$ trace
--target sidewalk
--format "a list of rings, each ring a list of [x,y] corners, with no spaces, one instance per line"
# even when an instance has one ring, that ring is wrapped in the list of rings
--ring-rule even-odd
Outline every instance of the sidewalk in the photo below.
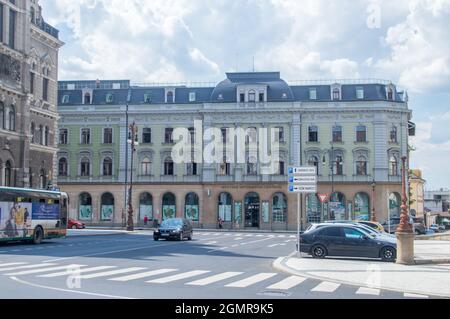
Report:
[[[304,254],[299,258],[295,252],[290,256],[278,258],[273,264],[274,268],[281,271],[304,277],[371,288],[399,291],[415,294],[445,297],[450,298],[450,241],[419,242],[415,241],[415,248],[417,265],[409,266],[392,263],[385,263],[377,260],[337,258],[315,259]],[[441,264],[429,264],[433,261]]]

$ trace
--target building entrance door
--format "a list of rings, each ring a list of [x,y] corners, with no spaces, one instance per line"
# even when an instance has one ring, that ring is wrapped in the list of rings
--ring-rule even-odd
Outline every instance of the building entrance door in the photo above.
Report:
[[[259,228],[260,224],[260,199],[257,193],[249,193],[245,198],[245,225],[243,225],[247,228]]]

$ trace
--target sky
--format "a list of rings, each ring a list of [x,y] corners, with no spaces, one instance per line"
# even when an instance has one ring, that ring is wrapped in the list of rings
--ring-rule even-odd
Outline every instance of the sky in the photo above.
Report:
[[[40,0],[45,20],[60,30],[60,39],[66,43],[59,53],[60,80],[97,79],[130,79],[132,83],[219,82],[225,78],[225,71],[280,71],[282,78],[288,81],[319,79],[344,79],[373,78],[393,81],[401,89],[407,90],[409,95],[409,107],[413,112],[413,120],[417,125],[417,135],[409,141],[416,150],[412,153],[411,167],[422,169],[427,189],[450,188],[450,70],[450,0],[186,0]]]

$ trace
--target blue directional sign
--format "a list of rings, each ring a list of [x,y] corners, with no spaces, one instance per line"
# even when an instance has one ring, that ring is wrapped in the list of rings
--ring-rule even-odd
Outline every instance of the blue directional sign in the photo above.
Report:
[[[288,171],[289,173],[288,181],[289,183],[288,191],[292,193],[317,193],[317,168],[313,166],[306,166],[304,167],[289,167]]]

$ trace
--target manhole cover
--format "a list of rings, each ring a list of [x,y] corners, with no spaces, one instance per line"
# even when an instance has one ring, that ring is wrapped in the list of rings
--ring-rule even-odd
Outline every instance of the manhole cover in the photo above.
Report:
[[[264,291],[257,294],[260,295],[275,297],[287,297],[291,296],[291,293],[287,292],[279,291]]]

